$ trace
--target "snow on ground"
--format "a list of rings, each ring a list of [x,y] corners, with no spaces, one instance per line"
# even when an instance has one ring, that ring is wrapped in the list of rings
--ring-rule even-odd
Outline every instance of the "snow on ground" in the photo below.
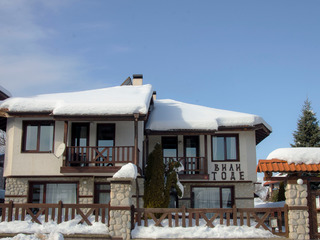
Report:
[[[21,234],[19,234],[11,238],[10,237],[6,238],[1,238],[0,240],[64,240],[64,238],[62,234],[57,232],[53,232],[49,234],[36,233],[31,235]]]
[[[81,220],[81,217],[79,216],[72,220],[58,224],[56,222],[50,221],[46,223],[44,220],[44,216],[39,217],[40,222],[44,222],[42,224],[33,223],[30,217],[28,220],[24,221],[0,222],[0,233],[44,233],[59,232],[63,234],[69,234],[78,233],[83,234],[87,233],[98,234],[107,234],[108,232],[106,225],[100,222],[93,222],[91,226],[86,225],[77,223]]]
[[[259,198],[255,198],[254,201],[254,207],[257,208],[271,208],[284,207],[285,203],[285,201],[273,202],[265,202]]]
[[[121,167],[121,169],[114,174],[113,177],[114,178],[129,178],[136,179],[137,177],[137,168],[135,164],[129,163]]]
[[[10,98],[4,101],[0,104],[0,108],[8,109],[9,111],[18,112],[41,112],[46,111],[53,112],[53,115],[108,115],[131,114],[135,113],[146,114],[148,113],[149,106],[152,95],[152,86],[148,84],[147,85],[137,86],[121,86],[92,90],[76,92],[38,95],[39,96],[20,98]]]
[[[242,226],[227,226],[219,224],[220,220],[216,219],[214,222],[215,227],[213,228],[206,227],[206,222],[202,219],[200,221],[200,226],[186,227],[187,228],[177,227],[168,227],[168,220],[164,220],[162,223],[163,227],[155,227],[153,220],[149,220],[149,227],[143,227],[143,222],[141,227],[136,225],[132,233],[132,238],[268,238],[275,237],[272,233],[261,228],[257,229],[253,226],[257,223],[252,221],[252,227]],[[53,222],[43,223],[43,225],[32,223],[30,219],[26,221],[0,222],[0,233],[15,233],[19,234],[12,238],[5,238],[1,239],[10,240],[62,240],[64,239],[62,234],[72,234],[76,233],[89,234],[109,234],[106,225],[101,223],[95,223],[91,226],[77,224],[81,218],[77,217],[77,219],[59,224]],[[20,234],[22,233],[31,233],[31,235]],[[40,216],[40,220],[43,221],[43,220]],[[181,226],[181,221],[179,225]]]
[[[320,162],[320,148],[312,147],[306,147],[300,148],[296,147],[298,148],[280,148],[275,150],[269,154],[267,158],[268,160],[275,159],[284,160],[288,162],[289,164],[291,163],[298,164],[302,163],[309,164],[319,164]]]
[[[214,222],[214,228],[208,228],[203,222],[202,226],[186,227],[188,228],[178,227],[168,227],[168,221],[163,221],[163,227],[155,227],[153,221],[149,220],[149,227],[139,226],[136,225],[134,230],[132,232],[132,238],[270,238],[275,237],[272,233],[261,228],[258,229],[253,226],[252,227],[244,226],[228,226],[217,224],[221,221],[217,218]]]
[[[256,115],[224,110],[212,108],[180,102],[169,99],[162,100],[155,100],[154,104],[154,108],[150,115],[150,119],[147,124],[146,129],[155,130],[163,130],[190,129],[213,130],[217,130],[221,126],[229,127],[234,126],[252,126],[263,123],[271,132],[271,127],[260,117]]]

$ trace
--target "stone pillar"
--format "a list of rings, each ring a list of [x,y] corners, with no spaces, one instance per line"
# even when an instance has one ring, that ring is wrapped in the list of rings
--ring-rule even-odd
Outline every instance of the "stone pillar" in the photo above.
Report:
[[[131,216],[132,194],[132,180],[134,179],[128,178],[112,178],[110,181],[111,186],[110,203],[110,217],[109,232],[112,237],[121,237],[126,240],[131,238]]]
[[[288,211],[289,239],[306,239],[306,240],[310,239],[309,230],[309,216],[307,202],[307,184],[302,184],[300,185],[296,183],[292,182],[287,184],[285,193],[286,199],[286,203],[288,206],[289,211]]]

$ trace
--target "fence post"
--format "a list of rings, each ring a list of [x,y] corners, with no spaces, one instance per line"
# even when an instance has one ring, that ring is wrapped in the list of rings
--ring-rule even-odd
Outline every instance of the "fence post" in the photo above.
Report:
[[[285,194],[286,198],[286,203],[288,206],[288,211],[289,239],[310,239],[309,230],[309,216],[307,202],[307,194],[308,196],[307,184],[303,184],[299,185],[296,181],[292,181],[287,183]]]
[[[13,202],[14,201],[10,200],[8,210],[8,222],[11,222],[12,221],[13,207]]]
[[[236,226],[237,226],[237,209],[235,203],[233,206],[233,225]]]
[[[110,203],[110,217],[109,232],[112,237],[120,237],[124,240],[128,240],[131,236],[132,220],[131,212],[132,198],[132,191],[131,193],[132,185],[132,180],[134,179],[128,178],[112,178],[110,181],[111,186]]]
[[[62,221],[62,201],[60,200],[58,204],[58,218],[57,221],[59,225]]]

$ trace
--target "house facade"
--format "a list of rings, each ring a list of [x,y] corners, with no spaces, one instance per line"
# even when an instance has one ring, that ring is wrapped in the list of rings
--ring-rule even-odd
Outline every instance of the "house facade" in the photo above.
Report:
[[[61,200],[65,203],[108,203],[110,198],[110,186],[108,181],[121,166],[129,162],[136,164],[139,170],[139,176],[132,190],[135,206],[143,206],[143,179],[146,160],[156,143],[162,143],[165,163],[171,159],[181,162],[185,169],[178,175],[185,189],[183,198],[178,199],[173,192],[171,206],[181,206],[202,208],[207,207],[232,207],[233,203],[240,207],[252,207],[254,186],[256,179],[255,169],[256,163],[256,145],[271,133],[271,127],[259,116],[215,109],[168,100],[157,100],[150,84],[142,85],[142,75],[134,75],[133,79],[128,78],[121,86],[81,92],[40,95],[29,98],[12,98],[0,104],[0,122],[6,125],[7,141],[4,165],[4,175],[6,179],[6,201],[41,203],[55,203]]]

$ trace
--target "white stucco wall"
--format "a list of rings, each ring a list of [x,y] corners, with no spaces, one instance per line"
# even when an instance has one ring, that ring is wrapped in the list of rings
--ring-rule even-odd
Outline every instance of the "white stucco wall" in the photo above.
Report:
[[[214,181],[256,181],[256,154],[255,131],[241,131],[237,132],[220,132],[226,134],[239,134],[239,149],[240,161],[228,162],[215,162],[211,161],[212,150],[211,139],[211,135],[208,135],[207,138],[208,168],[209,180]],[[153,150],[156,143],[161,143],[161,136],[155,135],[153,136],[149,136],[149,153]],[[178,153],[179,157],[182,157],[184,153],[183,146],[183,136],[179,134],[178,139]],[[199,139],[200,143],[200,156],[205,156],[205,139],[204,135],[200,135]]]
[[[22,135],[22,122],[25,120],[35,120],[35,119],[19,118],[9,118],[7,122],[7,140],[4,171],[4,177],[13,176],[55,176],[64,175],[60,173],[60,168],[62,165],[62,156],[58,158],[52,153],[21,153]],[[89,140],[90,146],[96,146],[97,123],[116,123],[115,144],[117,146],[134,146],[134,125],[133,121],[120,121],[118,122],[90,122],[90,133]],[[64,121],[55,121],[54,148],[55,149],[63,142],[64,126]],[[143,122],[139,122],[138,135],[138,146],[140,150],[139,161],[141,164],[142,160],[143,136]],[[71,140],[71,129],[72,123],[69,121],[68,128],[68,146],[70,146]],[[42,119],[36,119],[37,120],[52,120],[49,118],[44,118]]]

